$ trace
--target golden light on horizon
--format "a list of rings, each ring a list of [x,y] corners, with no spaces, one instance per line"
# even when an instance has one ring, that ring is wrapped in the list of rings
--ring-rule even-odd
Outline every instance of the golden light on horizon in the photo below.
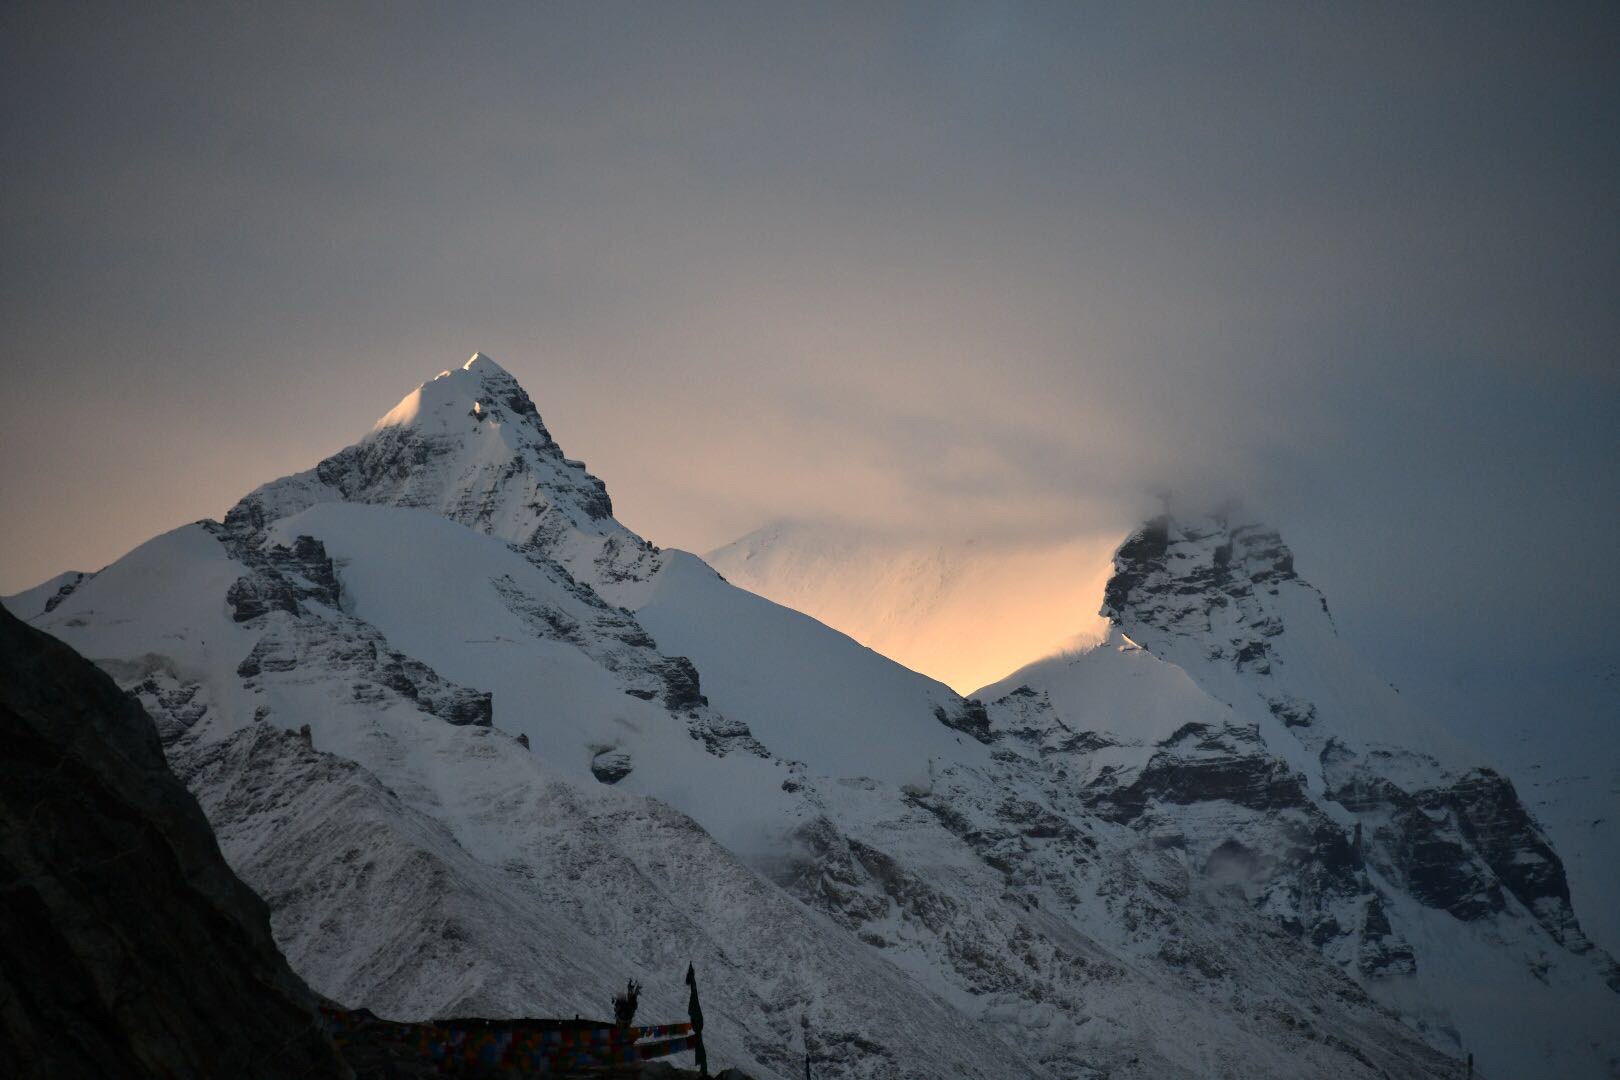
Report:
[[[706,557],[731,582],[808,614],[910,668],[941,681],[966,696],[1030,663],[1066,649],[1087,648],[1103,640],[1107,622],[1097,614],[1120,536],[1110,532],[1048,542],[937,541],[876,539],[851,540],[828,527],[770,526]]]

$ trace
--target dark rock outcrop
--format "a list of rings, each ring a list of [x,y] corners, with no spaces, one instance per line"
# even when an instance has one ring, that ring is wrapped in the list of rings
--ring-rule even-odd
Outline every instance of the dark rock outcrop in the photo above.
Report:
[[[1221,800],[1256,811],[1269,812],[1287,808],[1303,808],[1308,804],[1302,780],[1281,761],[1258,753],[1202,756],[1187,756],[1164,753],[1155,755],[1130,784],[1116,787],[1106,782],[1098,785],[1099,791],[1092,805],[1108,820],[1129,822],[1153,804],[1186,805]]]
[[[1584,948],[1586,941],[1574,919],[1566,876],[1560,859],[1519,798],[1511,782],[1493,770],[1484,767],[1468,773],[1443,792],[1442,801],[1455,814],[1460,832],[1471,842],[1503,886],[1517,898],[1562,943]]]
[[[708,698],[701,693],[699,674],[695,666],[686,656],[666,657],[657,669],[664,684],[663,703],[666,708],[671,710],[692,709],[708,705]]]
[[[948,711],[945,707],[936,705],[933,711],[937,720],[946,726],[969,735],[978,741],[988,744],[993,742],[987,709],[984,704],[976,699],[969,698],[963,700],[955,711]]]
[[[45,602],[43,610],[46,614],[51,612],[76,591],[78,587],[94,577],[95,573],[73,572],[59,587],[57,591]]]
[[[275,610],[295,615],[300,614],[300,601],[315,601],[332,608],[338,607],[340,589],[332,559],[327,555],[321,542],[309,536],[298,536],[292,548],[276,545],[257,553],[256,561],[275,572],[268,574],[245,575],[231,585],[226,598],[236,622],[246,622]]]
[[[1419,807],[1408,807],[1393,814],[1390,829],[1378,829],[1374,835],[1391,851],[1395,870],[1403,876],[1413,896],[1427,906],[1440,908],[1467,922],[1502,911],[1506,903],[1494,876],[1471,854],[1448,815],[1437,821]]]
[[[489,727],[493,724],[493,693],[461,688],[446,692],[433,703],[432,712],[450,724]]]
[[[1276,530],[1259,525],[1230,523],[1223,517],[1193,523],[1162,516],[1149,521],[1123,543],[1114,555],[1114,573],[1106,586],[1101,614],[1134,635],[1146,629],[1175,635],[1209,637],[1213,645],[1211,615],[1226,610],[1244,635],[1214,646],[1239,669],[1268,675],[1273,651],[1266,641],[1283,633],[1281,621],[1267,611],[1260,597],[1277,595],[1279,584],[1292,581],[1316,595],[1325,613],[1326,601],[1296,575],[1293,556]],[[1296,712],[1292,724],[1310,718]]]
[[[1415,956],[1410,945],[1394,936],[1380,896],[1372,895],[1367,898],[1364,905],[1364,920],[1356,962],[1359,970],[1368,977],[1381,977],[1389,975],[1410,974],[1416,970]]]
[[[313,1014],[314,996],[288,968],[272,941],[265,904],[228,869],[198,804],[167,768],[154,725],[137,703],[72,649],[0,612],[0,860],[0,1073],[7,1076],[334,1077],[347,1073]]]
[[[596,755],[591,762],[591,770],[593,775],[599,782],[610,785],[618,783],[633,771],[633,761],[631,755],[624,751],[604,750]]]

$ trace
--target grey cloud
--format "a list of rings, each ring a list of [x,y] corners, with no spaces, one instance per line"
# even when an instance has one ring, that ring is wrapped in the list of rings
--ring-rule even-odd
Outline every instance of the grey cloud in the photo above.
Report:
[[[783,11],[759,5],[174,5],[161,11],[13,4],[1,14],[0,323],[6,335],[0,589],[21,588],[67,565],[95,567],[170,524],[219,512],[245,489],[348,443],[408,388],[476,348],[495,355],[529,385],[560,440],[606,478],[625,520],[659,542],[704,550],[775,516],[815,513],[898,527],[1003,533],[1129,523],[1158,486],[1211,498],[1237,492],[1282,526],[1359,637],[1381,660],[1557,648],[1561,637],[1612,638],[1620,589],[1612,563],[1620,431],[1620,142],[1611,119],[1620,93],[1620,16],[1612,5],[1303,8],[1297,5],[869,5]]]

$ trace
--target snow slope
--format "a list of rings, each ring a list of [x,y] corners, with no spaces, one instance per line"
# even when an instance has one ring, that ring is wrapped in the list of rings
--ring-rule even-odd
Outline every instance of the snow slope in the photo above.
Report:
[[[773,752],[808,765],[813,771],[836,776],[867,776],[897,784],[923,781],[933,760],[981,762],[989,756],[982,745],[939,723],[934,710],[960,711],[963,703],[945,686],[919,676],[803,614],[724,583],[704,562],[684,552],[669,552],[664,566],[635,610],[638,618],[663,645],[691,658],[703,672],[712,702],[730,715],[748,717],[751,729]]]

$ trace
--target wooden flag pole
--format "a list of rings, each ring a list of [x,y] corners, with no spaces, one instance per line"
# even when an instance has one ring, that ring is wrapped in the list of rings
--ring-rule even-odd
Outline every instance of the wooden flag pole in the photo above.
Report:
[[[704,1024],[694,967],[690,961],[686,977],[686,981],[690,988],[688,1008],[695,1042],[695,1056],[700,1076],[709,1077],[706,1053],[702,1033]]]

